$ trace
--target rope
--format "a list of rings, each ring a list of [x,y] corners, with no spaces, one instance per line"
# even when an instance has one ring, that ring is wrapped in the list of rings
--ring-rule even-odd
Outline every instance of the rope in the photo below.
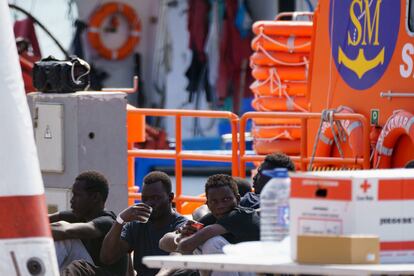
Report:
[[[277,72],[277,69],[273,67],[273,68],[269,69],[270,73],[269,77],[262,83],[264,84],[270,81],[270,85],[271,91],[275,91],[277,89],[274,89],[273,85],[276,84],[279,92],[279,96],[280,98],[284,96],[286,97],[287,101],[287,110],[289,110],[289,106],[293,107],[297,110],[304,112],[308,112],[308,110],[295,103],[293,98],[289,96],[289,95],[284,88],[287,86],[283,86],[279,76]],[[274,111],[268,109],[264,107],[260,104],[261,109],[265,111]],[[257,95],[254,96],[257,97]]]
[[[327,114],[329,121],[330,127],[332,132],[334,141],[336,146],[337,146],[341,158],[344,158],[344,155],[336,134],[335,130],[334,125],[337,127],[338,131],[338,135],[339,135],[343,134],[343,130],[342,126],[338,121],[334,121],[333,117],[334,117],[335,110],[329,110],[328,115]]]
[[[277,72],[277,70],[276,68],[272,68],[270,72],[270,77],[276,77],[276,78],[275,82],[278,84],[279,92],[279,97],[282,97],[282,93],[286,97],[289,104],[293,106],[298,110],[303,112],[307,112],[309,111],[300,106],[294,102],[293,98],[289,96],[287,92],[284,90],[282,91],[282,83],[280,79],[280,77]]]
[[[316,153],[317,145],[319,141],[322,130],[323,124],[325,121],[325,112],[329,111],[327,110],[323,110],[320,122],[318,129],[318,131],[315,137],[312,152],[311,158],[308,167],[308,171],[312,171],[313,164]]]
[[[329,56],[330,56],[329,61],[329,78],[328,85],[327,102],[327,108],[329,108],[331,100],[332,84],[332,53],[330,53]],[[330,36],[332,39],[333,35],[333,23],[335,7],[335,1],[332,1],[332,10],[331,17]]]
[[[274,44],[283,48],[286,48],[289,52],[293,52],[293,49],[292,51],[290,46],[289,48],[289,43],[287,43],[285,44],[278,41],[265,34],[264,31],[263,27],[260,27],[260,31],[258,35],[253,39],[253,44],[255,44],[258,39],[262,38]],[[294,47],[295,49],[299,49],[310,46],[311,42],[310,41],[299,45],[295,45]],[[296,37],[292,36],[289,38],[293,37],[293,39]]]
[[[339,121],[334,121],[334,116],[335,112],[338,112],[334,109],[326,109],[322,111],[322,113],[319,127],[315,138],[312,152],[311,159],[308,166],[308,171],[312,171],[313,164],[316,153],[317,145],[320,139],[324,123],[329,123],[333,136],[334,141],[336,146],[337,146],[339,153],[342,159],[344,155],[336,134],[335,130],[334,125],[337,127],[338,131],[338,135],[343,135],[344,130],[342,126]]]
[[[255,138],[256,140],[261,141],[273,141],[277,140],[282,137],[287,139],[290,140],[294,140],[294,139],[287,130],[284,130],[283,132],[273,137],[268,138],[256,137]]]
[[[257,49],[258,49],[257,52],[261,51],[263,54],[275,63],[277,64],[289,66],[308,66],[308,62],[305,56],[304,58],[305,62],[300,62],[296,63],[292,62],[291,63],[280,60],[273,57],[262,45],[258,44]]]

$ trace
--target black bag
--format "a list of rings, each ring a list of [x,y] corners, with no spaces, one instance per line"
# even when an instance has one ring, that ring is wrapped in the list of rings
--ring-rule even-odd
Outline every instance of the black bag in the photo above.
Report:
[[[69,93],[77,91],[86,90],[89,86],[90,81],[89,79],[90,67],[88,63],[81,59],[71,55],[70,60],[64,60],[62,61],[58,60],[52,56],[50,56],[35,63],[33,70],[33,85],[38,91],[48,93]]]

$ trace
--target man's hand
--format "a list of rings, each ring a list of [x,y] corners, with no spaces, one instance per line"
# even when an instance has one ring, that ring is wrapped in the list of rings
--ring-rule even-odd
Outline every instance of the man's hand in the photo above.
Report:
[[[198,228],[194,227],[194,224],[197,222],[190,220],[189,220],[183,224],[177,231],[181,234],[181,236],[185,237],[190,236],[197,232],[198,230]]]
[[[121,212],[119,215],[124,221],[125,222],[137,221],[142,222],[147,222],[149,217],[150,217],[152,211],[151,207],[143,203],[139,203],[137,204],[129,207]]]
[[[70,223],[65,221],[58,221],[50,224],[52,236],[54,239],[55,240],[62,240],[67,239],[67,229],[70,225]]]
[[[55,222],[50,224],[52,229],[55,228],[55,229],[57,228],[64,227],[68,225],[70,225],[70,223],[65,221],[57,221],[59,222]]]

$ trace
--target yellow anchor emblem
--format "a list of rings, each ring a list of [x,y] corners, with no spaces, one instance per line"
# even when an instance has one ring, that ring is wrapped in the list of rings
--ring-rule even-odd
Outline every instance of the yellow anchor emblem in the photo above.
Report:
[[[377,56],[370,60],[367,60],[364,53],[364,49],[359,49],[357,57],[353,60],[347,57],[339,46],[338,57],[338,64],[342,64],[352,71],[355,72],[360,80],[364,74],[369,71],[376,67],[380,64],[384,64],[384,59],[385,47],[383,47]]]

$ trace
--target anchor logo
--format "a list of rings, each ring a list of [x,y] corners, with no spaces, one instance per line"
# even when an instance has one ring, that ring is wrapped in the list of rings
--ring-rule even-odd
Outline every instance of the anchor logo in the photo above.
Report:
[[[386,0],[341,0],[339,1],[331,0],[331,16],[330,20],[332,51],[337,68],[343,79],[352,87],[360,90],[368,88],[380,79],[390,61],[397,39],[399,28],[400,1]]]
[[[364,49],[359,49],[358,55],[356,59],[352,60],[345,55],[341,48],[342,47],[339,47],[338,60],[339,64],[343,64],[348,68],[356,73],[359,79],[361,79],[364,74],[368,71],[384,63],[384,48],[382,48],[382,49],[378,55],[374,58],[370,60],[367,60],[364,54]]]

